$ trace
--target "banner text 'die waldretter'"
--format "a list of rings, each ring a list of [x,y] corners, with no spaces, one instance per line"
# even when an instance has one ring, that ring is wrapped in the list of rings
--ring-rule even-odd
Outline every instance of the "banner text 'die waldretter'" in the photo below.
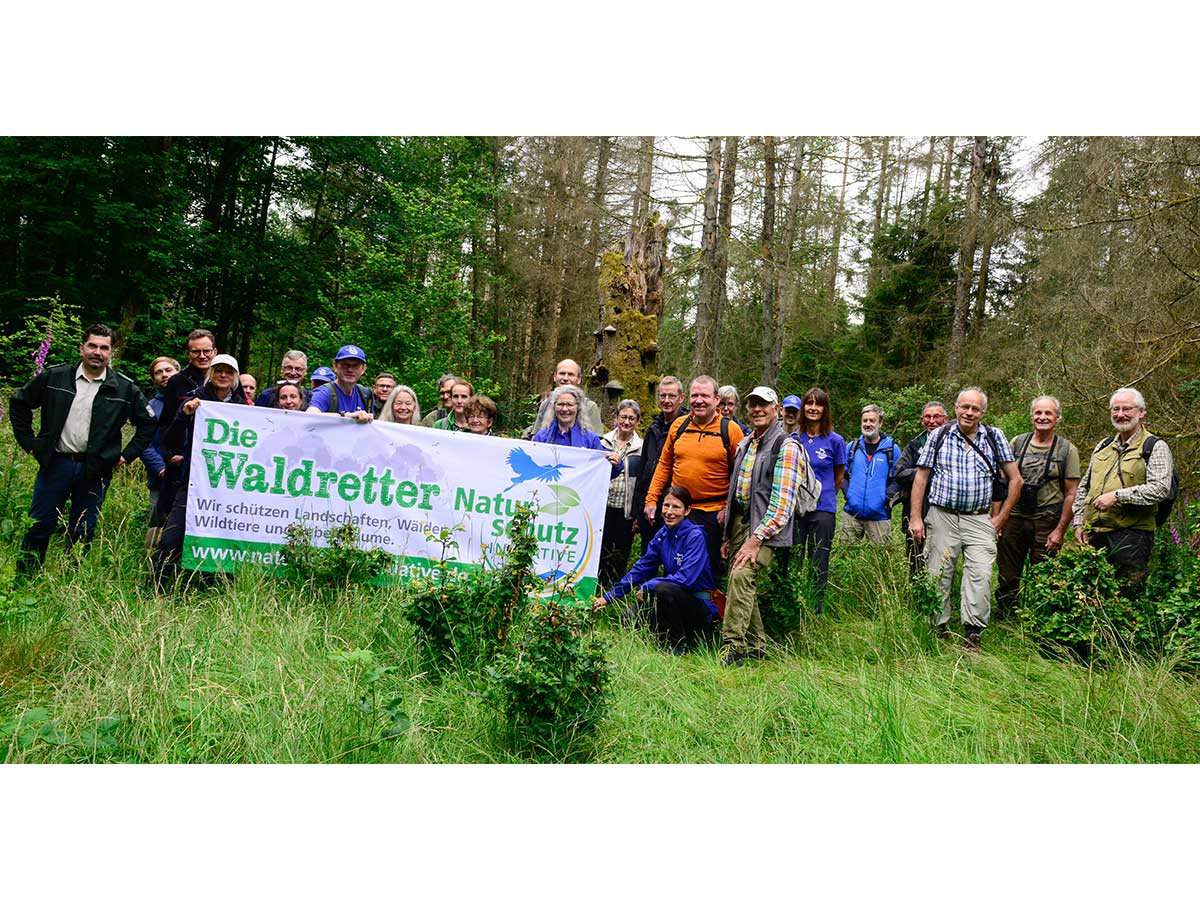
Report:
[[[456,565],[501,564],[506,554],[508,524],[519,502],[532,502],[538,510],[534,526],[539,544],[534,566],[548,593],[570,590],[582,597],[594,595],[604,514],[611,466],[601,452],[376,422],[362,424],[341,417],[204,402],[197,409],[191,462],[184,553],[185,568],[231,572],[240,564],[285,565],[281,551],[289,524],[300,521],[315,530],[314,543],[324,547],[329,530],[349,522],[359,527],[361,546],[381,548],[396,558],[393,574],[402,579],[430,575],[443,553],[435,538],[444,528],[457,529],[448,555]]]

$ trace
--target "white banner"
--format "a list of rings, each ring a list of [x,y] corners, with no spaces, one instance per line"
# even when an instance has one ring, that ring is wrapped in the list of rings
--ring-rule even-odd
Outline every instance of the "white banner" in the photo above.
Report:
[[[350,521],[360,529],[360,547],[378,547],[397,557],[391,576],[405,579],[430,575],[444,550],[434,538],[444,529],[453,529],[455,543],[446,554],[456,565],[503,564],[509,522],[519,502],[532,502],[539,510],[533,526],[539,541],[534,567],[547,593],[572,591],[582,598],[594,594],[611,466],[602,452],[377,422],[362,425],[352,419],[221,403],[202,403],[197,410],[191,460],[183,566],[208,571],[231,571],[243,564],[282,566],[287,526],[300,521],[315,531],[314,544],[325,547],[328,531]]]

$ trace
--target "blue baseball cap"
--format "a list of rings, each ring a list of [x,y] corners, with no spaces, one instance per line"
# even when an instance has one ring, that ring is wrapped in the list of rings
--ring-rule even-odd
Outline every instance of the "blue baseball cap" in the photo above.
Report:
[[[798,410],[803,408],[802,401],[800,397],[796,395],[788,395],[783,399],[782,406],[784,408],[793,408]]]
[[[336,375],[331,368],[324,366],[318,368],[311,374],[310,379],[314,384],[318,382],[326,383],[331,382],[336,380]]]
[[[366,364],[367,360],[365,353],[361,348],[355,345],[345,345],[338,350],[334,358],[334,362],[350,359],[358,360]]]

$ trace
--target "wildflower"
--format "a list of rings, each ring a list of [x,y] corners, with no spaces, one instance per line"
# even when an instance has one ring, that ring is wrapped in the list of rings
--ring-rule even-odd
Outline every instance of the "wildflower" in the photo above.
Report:
[[[52,321],[49,325],[44,339],[33,357],[35,365],[34,376],[41,374],[51,346],[53,324]]]
[[[1169,526],[1173,542],[1175,545],[1179,545],[1181,541],[1179,534],[1174,524],[1172,522]]]

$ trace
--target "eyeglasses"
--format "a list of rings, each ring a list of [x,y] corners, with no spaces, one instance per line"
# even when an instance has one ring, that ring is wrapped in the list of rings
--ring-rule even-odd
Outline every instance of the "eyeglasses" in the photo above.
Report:
[[[216,354],[215,348],[203,349],[189,349],[187,351],[188,355],[192,356],[205,357],[212,356]]]

